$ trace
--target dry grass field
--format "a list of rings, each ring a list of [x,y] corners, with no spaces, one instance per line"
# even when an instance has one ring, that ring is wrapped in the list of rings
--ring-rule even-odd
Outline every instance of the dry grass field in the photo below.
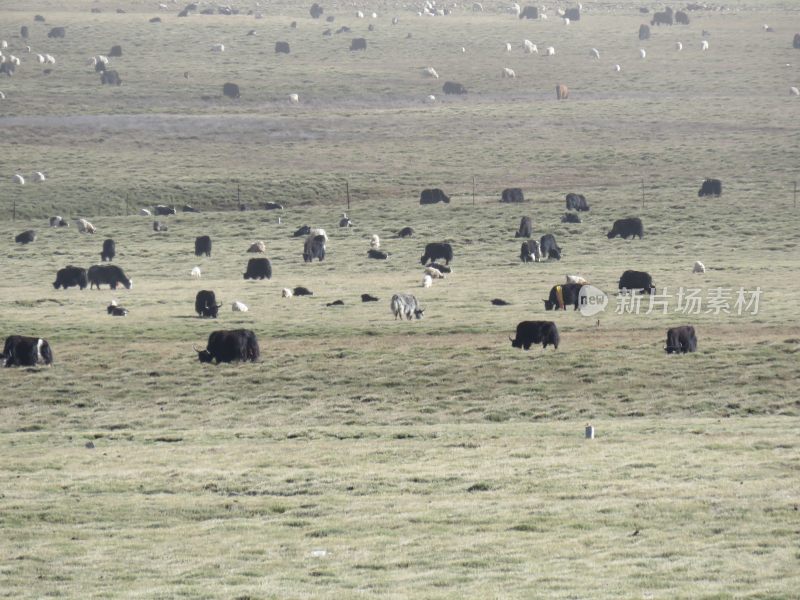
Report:
[[[691,25],[654,28],[651,40],[638,41],[641,2],[585,3],[582,20],[565,27],[551,6],[548,21],[520,21],[495,2],[440,18],[418,17],[412,5],[323,6],[336,22],[312,21],[306,4],[264,3],[263,16],[175,16],[181,6],[131,0],[120,2],[15,1],[0,2],[0,36],[23,61],[14,76],[0,80],[0,332],[47,337],[56,353],[53,367],[0,371],[0,598],[795,598],[800,587],[800,402],[798,398],[800,219],[791,194],[800,163],[800,100],[788,88],[800,84],[800,53],[790,42],[800,27],[800,5],[763,0],[690,13]],[[135,281],[132,290],[53,290],[54,272],[67,265],[95,265],[105,237],[117,240],[117,263]],[[199,365],[192,344],[203,345],[212,329],[253,328],[262,346],[259,364]],[[611,297],[601,315],[544,311],[542,298],[569,273],[581,273]],[[625,269],[647,270],[669,301],[666,311],[617,314],[617,280]],[[514,233],[522,215],[533,217],[535,237],[552,232],[565,252],[562,260],[522,265]],[[525,319],[554,319],[561,333],[560,349],[515,351],[507,339]],[[445,240],[454,247],[453,274],[424,290],[419,259],[426,242]],[[294,230],[305,223],[328,229],[327,260],[304,265]],[[666,328],[686,323],[698,329],[698,353],[667,357],[663,351]],[[264,239],[274,272],[271,281],[243,281],[249,244]],[[119,43],[125,54],[111,61],[124,85],[105,87],[85,61]],[[191,204],[203,211],[162,218],[170,229],[157,234],[138,210],[158,203]],[[426,309],[421,321],[395,322],[388,301],[399,290],[415,293]],[[561,224],[565,192],[584,193],[592,207],[580,224]],[[199,289],[213,289],[224,306],[217,321],[196,318],[193,299]],[[646,228],[643,240],[606,239],[614,219],[640,216]],[[94,236],[46,226],[53,214],[91,219],[99,231]],[[678,289],[699,289],[704,303],[697,315],[677,310]],[[452,197],[451,205],[418,206],[419,191],[440,186]],[[722,198],[697,198],[704,176],[723,180]],[[243,203],[282,202],[284,211],[237,211],[237,186]],[[735,310],[737,290],[760,291],[758,309]],[[730,291],[729,314],[707,312],[715,289]],[[500,204],[500,191],[512,185],[524,188],[526,204]],[[207,233],[214,240],[211,258],[194,257],[193,239]],[[370,235],[379,234],[389,261],[367,259]],[[525,39],[557,49],[553,58],[522,53]],[[461,81],[470,92],[463,98],[442,95],[444,80]],[[11,175],[45,171],[47,182],[13,185]],[[282,299],[280,289],[304,285],[312,297]],[[131,311],[125,319],[105,314],[112,298]],[[49,75],[32,58],[38,52],[57,58]],[[239,101],[221,97],[227,80],[241,85]],[[18,246],[15,234],[35,228],[37,242]],[[351,37],[367,37],[367,52],[348,52]],[[58,24],[68,28],[65,40],[49,40],[45,33]],[[570,85],[570,100],[555,101],[557,82]],[[356,222],[353,230],[336,227],[343,209]],[[19,37],[20,25],[30,26],[30,55]],[[290,41],[290,55],[274,54],[277,40]],[[231,312],[234,299],[247,303],[249,313]],[[407,224],[417,231],[412,239],[395,236]],[[596,426],[596,440],[583,439],[585,424]],[[694,260],[705,262],[706,274],[691,274]],[[439,71],[439,81],[423,77],[426,65]],[[501,79],[503,66],[516,70],[516,80]],[[362,292],[380,297],[378,303],[361,303]],[[353,33],[321,35],[346,24]],[[355,19],[358,7],[378,19]],[[704,28],[711,48],[699,50]]]

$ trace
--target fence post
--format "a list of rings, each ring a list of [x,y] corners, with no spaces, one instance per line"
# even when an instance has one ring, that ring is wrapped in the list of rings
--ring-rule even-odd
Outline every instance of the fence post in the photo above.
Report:
[[[347,207],[348,212],[350,209],[350,201],[349,184],[349,180],[346,179],[346,191]]]
[[[472,181],[472,202],[473,208],[475,205],[475,199],[476,187],[475,176],[473,176]]]
[[[12,217],[12,221],[15,221],[16,219],[16,193],[13,199]]]
[[[240,185],[241,184],[237,183],[237,208],[241,206],[240,193]]]
[[[645,194],[644,181],[644,177],[642,177],[641,181],[642,201],[642,208],[644,208],[645,204]]]
[[[794,208],[796,208],[797,198],[797,182],[795,179],[794,184],[794,193],[793,202]]]

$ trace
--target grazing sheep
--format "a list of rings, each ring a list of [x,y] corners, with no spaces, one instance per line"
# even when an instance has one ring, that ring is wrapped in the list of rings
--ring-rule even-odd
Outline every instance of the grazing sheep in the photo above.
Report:
[[[613,67],[613,69],[615,72],[619,72],[621,71],[621,67],[619,64],[615,64]]]
[[[360,10],[356,12],[356,16],[357,18],[362,19],[364,18],[364,13]]]
[[[437,79],[439,79],[439,75],[433,67],[427,67],[424,69],[424,73],[428,76]]]
[[[32,178],[34,182],[39,183],[44,182],[46,179],[45,175],[41,172],[37,171],[33,173],[33,177]]]
[[[96,227],[87,220],[79,217],[76,221],[77,226],[80,233],[87,233],[92,234],[96,233]]]
[[[445,274],[433,267],[429,266],[424,268],[424,273],[435,279],[438,278],[445,279]]]
[[[370,246],[373,249],[379,249],[380,247],[380,240],[378,235],[376,234],[371,235]]]
[[[299,95],[295,93],[293,93],[289,95],[289,102],[292,104],[299,104]]]
[[[152,216],[152,215],[151,211],[145,208],[141,208],[139,212],[139,215],[142,216]]]
[[[702,51],[706,51],[709,49],[709,45],[708,41],[704,40],[702,40],[701,43],[701,49]]]
[[[293,296],[293,292],[291,289],[287,288],[283,288],[282,291],[282,297],[286,298],[290,298]]]
[[[590,51],[590,56],[591,56],[596,59],[598,59],[600,58],[600,54],[598,49],[594,48],[593,47]]]
[[[238,301],[234,301],[232,304],[232,311],[235,312],[246,312],[249,310],[247,306],[242,302]]]
[[[55,59],[52,55],[48,54],[46,54],[44,55],[46,63],[51,64],[55,64],[56,60]]]
[[[5,94],[1,91],[0,92],[0,100],[1,100],[6,98]]]
[[[523,41],[524,52],[528,54],[538,54],[538,50],[537,46],[527,39]]]
[[[422,281],[422,285],[424,288],[428,288],[432,287],[433,280],[430,274],[425,274]]]
[[[693,269],[693,273],[705,273],[706,269],[703,263],[697,260],[694,264]]]
[[[224,44],[220,43],[219,43],[212,45],[213,46],[209,49],[213,52],[224,52],[225,48]]]
[[[555,55],[555,51],[554,47],[550,46],[551,47],[547,47],[545,51],[545,56],[553,56]]]
[[[681,51],[683,48],[683,46],[681,42],[679,41],[675,43],[675,48],[677,51]]]
[[[16,184],[23,185],[25,184],[25,180],[23,176],[19,174],[15,174],[12,178],[12,182]]]
[[[199,266],[195,266],[191,271],[191,277],[199,279],[202,275],[201,270]]]
[[[507,52],[511,52],[512,48],[512,47],[511,43],[505,43],[505,48]]]
[[[790,95],[796,96],[800,96],[800,89],[798,89],[798,87],[791,86],[793,87],[790,87]]]
[[[264,242],[259,240],[255,242],[248,248],[247,252],[252,253],[266,253],[266,247]]]
[[[639,50],[639,54],[641,59],[645,59],[646,57],[646,51],[644,48],[640,48]]]
[[[436,99],[437,98],[433,95],[428,95],[425,101],[430,104],[435,103]]]
[[[516,77],[515,71],[509,68],[503,68],[502,73],[502,77],[505,78],[515,79]]]

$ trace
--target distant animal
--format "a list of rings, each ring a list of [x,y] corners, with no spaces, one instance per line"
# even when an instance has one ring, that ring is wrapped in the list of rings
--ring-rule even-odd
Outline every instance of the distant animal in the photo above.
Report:
[[[367,256],[371,259],[384,260],[388,259],[388,253],[380,250],[370,248],[367,252]]]
[[[510,305],[510,303],[504,300],[499,298],[495,298],[490,301],[492,305],[497,306],[505,306]]]
[[[791,88],[790,86],[790,95],[795,96],[800,96],[800,88],[792,86]]]
[[[643,225],[641,219],[637,217],[616,220],[607,235],[608,239],[611,239],[619,236],[625,239],[637,237],[637,236],[641,239],[643,235]]]
[[[370,242],[370,247],[373,249],[379,249],[380,247],[380,239],[378,235],[374,233],[371,237]]]
[[[429,269],[434,269],[438,271],[443,274],[449,274],[452,272],[452,268],[446,265],[434,262],[432,262],[425,266],[426,270]]]
[[[314,3],[309,10],[310,14],[312,18],[317,19],[324,13],[324,9],[318,4]]]
[[[423,272],[428,275],[433,279],[442,279],[446,278],[445,273],[434,267],[426,266]]]
[[[151,23],[161,23],[162,21],[160,17],[154,17],[148,20]]]
[[[271,279],[272,273],[272,268],[269,259],[265,258],[251,258],[248,262],[246,271],[243,275],[244,279]]]
[[[615,72],[619,72],[621,71],[621,67],[619,64],[615,64],[613,67],[613,69]]]
[[[119,74],[116,70],[106,70],[101,73],[101,84],[110,85],[114,85],[118,86],[121,85],[122,81]]]
[[[48,34],[48,38],[64,38],[66,34],[65,27],[53,27]]]
[[[422,283],[422,287],[424,288],[428,288],[432,287],[432,283],[433,281],[432,277],[428,274],[426,273],[423,277]]]
[[[558,100],[568,99],[569,95],[569,90],[567,86],[563,84],[556,84],[556,96]]]
[[[681,51],[683,48],[683,44],[679,41],[675,43],[675,48],[677,51]]]
[[[85,219],[81,218],[76,220],[76,224],[80,233],[84,233],[95,234],[96,230],[95,226]]]
[[[225,47],[224,44],[220,43],[216,43],[211,46],[210,51],[220,53],[225,51]]]
[[[286,298],[290,298],[293,297],[293,292],[291,289],[287,288],[283,288],[282,291],[282,297]]]
[[[70,265],[57,271],[56,278],[53,284],[54,289],[62,288],[66,290],[67,288],[76,286],[83,290],[89,285],[87,273],[86,269]]]
[[[419,320],[423,317],[424,309],[421,308],[417,299],[413,295],[404,293],[398,293],[393,295],[390,304],[391,310],[395,317],[395,321],[398,317],[402,320],[404,316],[407,320],[411,320],[412,316]]]
[[[579,275],[566,275],[566,283],[574,283],[586,285],[589,284],[587,279]]]
[[[293,233],[293,237],[299,237],[306,236],[310,234],[311,229],[308,225],[304,225],[298,229]]]
[[[561,223],[571,223],[578,224],[582,222],[580,216],[574,213],[568,212],[561,217]]]
[[[197,209],[187,204],[188,205],[183,205],[181,208],[182,212],[187,213],[198,213],[201,211]]]
[[[342,306],[344,305],[344,301],[340,299],[327,303],[326,304],[327,307],[336,306]]]
[[[648,25],[642,24],[639,29],[638,37],[641,41],[650,39],[650,29]]]
[[[530,40],[526,39],[523,42],[524,53],[529,54],[538,54],[538,50],[537,45],[533,43]]]
[[[694,264],[693,269],[693,273],[705,273],[706,269],[703,263],[697,260]]]
[[[685,25],[689,25],[690,20],[686,12],[682,11],[677,11],[674,15],[674,19],[676,23]]]
[[[426,265],[429,261],[433,261],[437,259],[443,259],[448,266],[453,257],[453,249],[449,243],[428,243],[425,247],[424,252],[420,261],[422,265]]]
[[[247,251],[249,253],[266,253],[266,247],[264,241],[257,241],[250,245]]]
[[[545,48],[545,56],[553,56],[555,55],[555,51],[554,47],[550,46]]]
[[[216,364],[240,361],[257,361],[260,356],[260,350],[256,335],[252,330],[240,329],[236,330],[223,330],[213,331],[209,336],[206,349],[200,350],[193,346],[194,350],[198,353],[198,358],[201,363],[211,363],[216,362]]]
[[[141,208],[139,212],[139,215],[142,216],[152,216],[152,214],[150,210],[145,208]]]
[[[709,48],[709,44],[707,40],[702,40],[701,43],[701,50],[703,51],[707,51]]]
[[[443,92],[447,95],[462,95],[467,94],[467,89],[461,84],[456,82],[448,81],[443,84]]]
[[[101,262],[108,261],[112,261],[115,256],[115,241],[111,238],[104,240],[101,252]]]
[[[543,257],[551,258],[559,261],[561,258],[562,249],[557,245],[555,237],[551,234],[546,234],[541,237],[540,242],[541,252]]]
[[[112,301],[107,307],[107,313],[112,316],[118,316],[123,317],[128,315],[129,311],[125,308],[117,305],[116,301]]]
[[[365,294],[361,294],[361,298],[362,302],[376,302],[380,300],[378,298],[367,293],[363,293]]]
[[[273,202],[263,202],[262,206],[264,210],[283,210],[283,205],[279,203]]]
[[[20,29],[20,37],[23,39],[27,39],[29,36],[29,30],[28,26],[23,25]]]
[[[502,73],[502,77],[505,78],[509,78],[513,79],[517,77],[515,71],[509,68],[503,68]]]
[[[585,197],[581,194],[572,193],[568,193],[566,196],[566,206],[567,210],[586,211],[591,210]]]
[[[448,203],[450,202],[450,198],[439,188],[434,188],[432,189],[426,189],[422,190],[419,201],[420,205],[433,204],[441,202]]]
[[[350,51],[364,50],[365,51],[367,47],[367,42],[365,38],[352,38],[350,46]]]
[[[223,95],[230,98],[235,99],[240,98],[240,89],[238,85],[234,83],[228,82],[223,85]]]
[[[531,345],[541,343],[544,350],[551,344],[557,351],[560,341],[559,333],[555,323],[551,321],[522,321],[517,325],[515,338],[509,337],[513,348],[522,348],[526,351],[530,349]]]
[[[667,7],[665,11],[659,12],[655,12],[652,19],[650,24],[658,26],[662,25],[672,25],[674,21],[673,16],[673,11],[671,7]]]
[[[523,216],[520,221],[519,228],[515,234],[515,238],[530,238],[532,233],[532,219],[528,216]]]
[[[39,183],[44,182],[46,179],[45,175],[41,172],[36,170],[33,174],[32,178],[34,182]]]
[[[540,262],[542,259],[542,253],[539,241],[533,240],[522,241],[520,252],[520,259],[523,263],[532,262]]]
[[[195,255],[198,256],[204,255],[207,257],[211,256],[212,245],[212,241],[210,236],[205,235],[196,237],[195,242]]]
[[[690,325],[669,328],[667,331],[665,350],[668,354],[679,353],[688,353],[697,351],[697,339],[694,327]]]
[[[194,266],[190,273],[190,274],[193,278],[197,278],[197,279],[201,278],[202,274],[201,270],[199,266]]]
[[[573,21],[580,21],[580,8],[567,8],[564,12],[564,18]]]
[[[644,48],[640,48],[639,51],[640,57],[641,59],[645,59],[646,57],[646,51]]]
[[[39,364],[48,365],[53,364],[53,354],[49,343],[46,339],[35,337],[16,335],[6,337],[2,354],[0,360],[4,360],[4,367],[19,366],[33,367]]]
[[[800,33],[796,33],[794,36],[793,41],[793,48],[796,49],[800,49]]]
[[[341,27],[335,31],[336,34],[347,33],[351,32],[351,30],[350,28],[346,26],[343,26]]]
[[[525,6],[521,11],[519,15],[519,19],[523,19],[534,20],[539,18],[538,7],[532,6]]]
[[[275,54],[279,53],[290,54],[290,47],[288,42],[283,41],[279,41],[275,43]]]
[[[212,290],[201,290],[196,294],[195,305],[195,312],[202,318],[218,318],[218,311],[222,304],[217,304],[215,294]]]
[[[343,215],[339,222],[339,227],[347,228],[352,227],[354,226],[353,222],[350,219],[350,218],[345,215]]]
[[[710,196],[714,196],[719,197],[722,193],[722,182],[718,179],[705,179],[702,184],[700,189],[698,192],[698,197]]]
[[[551,288],[548,299],[543,300],[546,311],[560,309],[565,311],[567,306],[573,306],[575,311],[579,309],[579,297],[580,291],[584,284],[580,283],[568,283],[561,285],[556,285]]]
[[[112,46],[108,54],[109,57],[122,57],[123,54],[122,51],[121,45],[116,45]]]
[[[626,270],[619,279],[618,288],[622,291],[639,291],[643,293],[651,294],[655,292],[656,286],[653,284],[652,277],[649,273],[645,272],[630,270]]]
[[[309,234],[304,243],[303,256],[304,262],[311,262],[315,259],[322,262],[325,258],[326,250],[326,236]]]
[[[407,226],[407,227],[402,228],[398,233],[398,237],[404,238],[413,236],[414,232],[413,228]]]
[[[156,205],[154,208],[154,214],[157,216],[167,216],[176,214],[176,208],[163,205]]]
[[[524,196],[523,192],[521,188],[507,188],[502,191],[501,196],[501,202],[506,203],[517,203],[524,202]]]
[[[433,67],[425,67],[423,71],[426,76],[437,79],[440,77],[436,71]]]
[[[68,221],[67,221],[60,216],[52,216],[49,220],[50,227],[68,227],[69,225]]]
[[[293,288],[292,292],[294,296],[313,296],[313,292],[307,288],[302,286],[298,286]]]
[[[37,22],[45,22],[45,17],[37,14],[37,15],[34,16],[34,21]]]
[[[600,54],[598,49],[594,48],[591,48],[590,52],[590,56],[591,56],[596,59],[598,59],[600,58]]]
[[[154,221],[153,224],[153,230],[156,232],[164,232],[168,231],[168,227],[166,224],[159,221]]]
[[[36,239],[36,232],[33,230],[27,230],[15,236],[15,242],[21,244],[26,244],[34,242]]]
[[[235,312],[248,312],[249,309],[247,305],[240,301],[234,301],[232,304],[232,311]]]
[[[118,265],[94,265],[88,269],[87,273],[90,289],[95,286],[99,291],[100,285],[105,284],[109,285],[111,289],[116,289],[119,284],[123,285],[127,289],[131,289],[133,285],[132,280],[127,277],[122,269]]]
[[[293,94],[289,94],[289,102],[292,104],[299,104],[299,95],[296,93],[291,93]]]

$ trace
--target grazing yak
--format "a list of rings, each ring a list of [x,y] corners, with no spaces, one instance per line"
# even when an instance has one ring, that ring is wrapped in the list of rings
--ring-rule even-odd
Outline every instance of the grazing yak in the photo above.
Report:
[[[380,299],[367,293],[363,293],[362,295],[361,293],[361,298],[362,302],[376,302]]]
[[[682,11],[677,11],[674,15],[675,22],[679,24],[688,25],[690,21],[688,16],[686,12]]]
[[[639,291],[643,293],[651,294],[655,293],[656,288],[649,273],[645,272],[630,270],[626,270],[619,279],[618,287],[621,292],[626,291]]]
[[[70,265],[57,271],[56,279],[52,286],[56,289],[62,288],[66,289],[70,287],[77,286],[82,290],[86,288],[89,285],[87,273],[86,269]]]
[[[507,188],[502,191],[501,196],[501,202],[506,203],[519,203],[524,202],[524,196],[523,192],[521,188]]]
[[[590,208],[586,199],[584,195],[580,194],[572,193],[568,193],[566,196],[566,210],[575,210],[581,212],[589,211]]]
[[[561,218],[561,223],[570,223],[579,224],[582,222],[580,216],[574,213],[568,213],[570,212],[564,214]]]
[[[411,320],[412,316],[420,320],[423,316],[424,309],[421,308],[418,301],[414,295],[402,293],[393,294],[390,304],[391,309],[396,319],[405,317],[407,320]]]
[[[456,82],[448,81],[443,84],[443,92],[447,95],[463,95],[467,94],[467,89],[461,84]]]
[[[297,237],[308,236],[311,232],[311,228],[307,225],[303,225],[293,233],[293,237]]]
[[[556,96],[558,100],[568,99],[569,95],[569,91],[568,87],[564,84],[556,84]]]
[[[66,34],[65,27],[53,27],[48,33],[48,38],[64,38]]]
[[[0,357],[4,362],[4,367],[19,366],[35,366],[39,364],[49,365],[53,363],[53,355],[52,350],[48,341],[42,338],[16,335],[6,337],[2,354]]]
[[[650,37],[650,29],[648,25],[643,24],[639,27],[638,37],[640,41],[648,40]]]
[[[201,363],[226,363],[240,361],[250,361],[254,362],[260,358],[260,350],[256,335],[252,330],[239,329],[237,330],[223,330],[213,331],[209,336],[206,349],[198,350],[193,344],[193,348],[198,354],[198,358]]]
[[[530,349],[531,345],[542,343],[543,349],[546,349],[548,345],[552,345],[557,350],[560,342],[558,330],[556,324],[551,321],[522,321],[517,325],[515,338],[509,337],[513,348],[522,348],[526,351]]]
[[[641,239],[643,235],[643,225],[641,219],[637,217],[633,218],[629,218],[616,220],[607,235],[608,239],[611,239],[620,236],[625,239],[632,238],[637,236]]]
[[[15,236],[15,242],[21,244],[26,244],[34,242],[36,239],[36,232],[33,230],[27,230]]]
[[[196,237],[195,242],[195,249],[194,251],[196,256],[204,255],[207,257],[211,257],[212,243],[210,236],[205,235]]]
[[[275,48],[274,50],[276,54],[280,53],[289,54],[290,52],[290,46],[288,42],[282,41],[277,41],[275,44]]]
[[[490,301],[491,304],[495,306],[507,306],[511,304],[509,302],[499,298],[495,298]]]
[[[314,3],[309,10],[309,12],[312,18],[317,19],[324,13],[324,9],[317,3]]]
[[[408,226],[403,228],[398,232],[398,236],[402,238],[410,237],[413,236],[414,232],[413,228]]]
[[[114,259],[116,252],[115,241],[111,238],[104,240],[102,247],[101,254],[101,262],[110,261]]]
[[[446,203],[450,203],[450,199],[440,188],[434,188],[432,189],[425,189],[421,191],[419,203],[421,205],[427,205],[441,202]]]
[[[661,12],[655,12],[652,19],[650,24],[658,26],[663,25],[673,25],[674,20],[673,17],[673,11],[671,7],[666,7],[665,11]]]
[[[697,342],[696,333],[694,327],[690,325],[668,328],[666,340],[665,350],[668,354],[679,353],[684,353],[695,352],[697,349]]]
[[[304,243],[303,256],[304,262],[312,262],[315,258],[319,261],[323,261],[325,259],[326,249],[326,237],[322,235],[314,235],[312,234],[307,237]]]
[[[106,70],[101,73],[101,84],[109,85],[113,85],[120,86],[122,82],[118,72],[115,70]]]
[[[303,286],[297,286],[291,290],[291,296],[313,296],[313,292],[307,288]]]
[[[538,19],[539,17],[538,7],[532,6],[525,6],[519,14],[519,19],[523,19],[534,20]]]
[[[540,262],[542,259],[542,254],[540,242],[535,240],[522,241],[520,252],[520,258],[523,263],[532,262]]]
[[[515,238],[530,238],[532,233],[532,219],[528,216],[522,216],[519,227],[515,234]]]
[[[217,304],[214,291],[208,290],[202,290],[197,292],[195,302],[195,310],[199,317],[208,318],[218,318],[218,311],[222,304]]]
[[[352,38],[350,46],[350,51],[366,50],[367,46],[367,42],[365,38]]]
[[[271,279],[272,273],[272,269],[271,264],[268,258],[252,258],[248,260],[246,271],[243,275],[243,279]]]
[[[427,243],[425,249],[420,261],[422,265],[426,265],[429,262],[438,259],[444,259],[446,264],[449,265],[449,263],[453,258],[453,251],[451,245],[448,243]]]
[[[91,290],[95,285],[99,291],[100,285],[105,284],[109,285],[111,289],[116,289],[120,283],[127,289],[132,289],[132,280],[128,278],[120,267],[116,265],[94,265],[88,269],[87,274]]]
[[[565,310],[568,305],[572,305],[575,311],[579,309],[579,297],[580,291],[584,284],[582,283],[565,283],[567,284],[553,286],[550,291],[548,299],[543,300],[545,309],[549,311],[558,309]]]
[[[389,257],[388,253],[380,250],[370,248],[367,252],[367,255],[369,259],[385,260]]]
[[[176,215],[176,210],[174,207],[170,207],[165,205],[158,205],[154,207],[153,214],[157,216],[163,216]]]
[[[551,234],[546,234],[541,237],[540,242],[541,253],[543,257],[550,259],[561,260],[562,249],[557,244],[555,237]]]
[[[108,54],[109,57],[122,57],[123,54],[121,45],[113,45],[110,50]]]
[[[240,98],[240,89],[238,85],[234,83],[228,82],[223,85],[223,95],[232,99],[236,99]]]
[[[380,239],[378,235],[376,234],[372,234],[370,241],[370,247],[374,249],[379,249],[380,247]]]
[[[576,8],[569,8],[565,9],[564,14],[564,19],[571,21],[580,21],[580,8],[574,7]]]
[[[699,191],[698,192],[698,197],[710,196],[714,196],[719,197],[722,193],[722,185],[720,179],[710,179],[706,178],[703,182]]]

